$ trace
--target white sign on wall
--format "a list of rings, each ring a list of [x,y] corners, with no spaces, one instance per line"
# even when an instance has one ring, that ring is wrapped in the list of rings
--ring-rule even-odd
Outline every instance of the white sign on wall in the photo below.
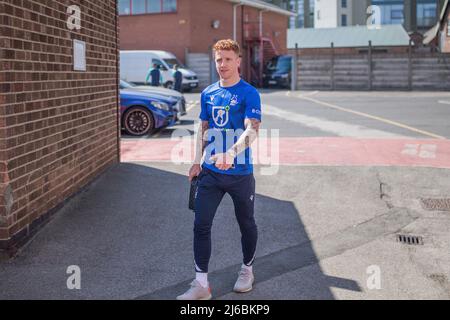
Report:
[[[86,71],[86,43],[82,41],[78,40],[73,40],[73,44],[74,52],[73,51],[74,59],[74,70],[77,71]]]

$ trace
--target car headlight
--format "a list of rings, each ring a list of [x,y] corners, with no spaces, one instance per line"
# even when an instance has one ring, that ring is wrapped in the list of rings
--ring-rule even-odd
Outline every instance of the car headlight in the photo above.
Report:
[[[160,102],[152,102],[152,105],[157,108],[162,110],[169,111],[169,107],[168,104]]]

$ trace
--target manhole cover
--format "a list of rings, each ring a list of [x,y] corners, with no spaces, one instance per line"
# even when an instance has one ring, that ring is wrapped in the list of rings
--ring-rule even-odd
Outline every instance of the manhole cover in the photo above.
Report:
[[[406,235],[402,235],[398,234],[397,236],[397,240],[398,242],[410,245],[423,245],[423,238],[420,236]]]
[[[422,205],[425,210],[438,211],[450,211],[450,200],[449,198],[445,198],[443,199],[421,199],[421,201]]]

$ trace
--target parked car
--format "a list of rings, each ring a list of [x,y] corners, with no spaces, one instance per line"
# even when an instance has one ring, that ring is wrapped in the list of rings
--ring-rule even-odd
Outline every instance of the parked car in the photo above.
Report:
[[[269,61],[264,71],[263,76],[263,87],[275,87],[290,88],[291,82],[292,56],[288,55],[282,55],[280,56],[276,56]]]
[[[178,112],[177,115],[177,121],[182,116],[187,114],[186,109],[186,101],[184,96],[179,92],[174,90],[168,89],[161,87],[155,87],[147,85],[137,85],[120,79],[120,89],[131,89],[138,90],[155,94],[171,97],[177,99],[178,101],[175,108]]]
[[[188,91],[198,87],[199,83],[198,77],[193,71],[188,69],[170,52],[154,50],[140,50],[136,51],[130,50],[122,50],[120,53],[120,77],[126,81],[141,85],[145,84],[146,77],[153,64],[159,64],[164,87],[173,89],[174,85],[173,68],[175,64],[179,65],[179,70],[183,74],[182,84],[183,90]]]
[[[120,102],[121,124],[122,127],[129,135],[140,136],[151,133],[154,129],[172,126],[176,123],[178,110],[175,108],[179,100],[172,97],[156,94],[130,88],[124,88],[120,90]]]

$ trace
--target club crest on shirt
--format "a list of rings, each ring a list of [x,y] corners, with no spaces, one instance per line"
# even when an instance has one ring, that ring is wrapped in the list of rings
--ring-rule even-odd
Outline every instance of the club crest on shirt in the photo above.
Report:
[[[238,104],[238,97],[237,95],[233,95],[230,101],[230,106],[234,106]]]
[[[219,127],[223,127],[228,123],[229,119],[229,115],[226,109],[226,107],[222,106],[214,106],[212,109],[212,116],[215,124]]]

